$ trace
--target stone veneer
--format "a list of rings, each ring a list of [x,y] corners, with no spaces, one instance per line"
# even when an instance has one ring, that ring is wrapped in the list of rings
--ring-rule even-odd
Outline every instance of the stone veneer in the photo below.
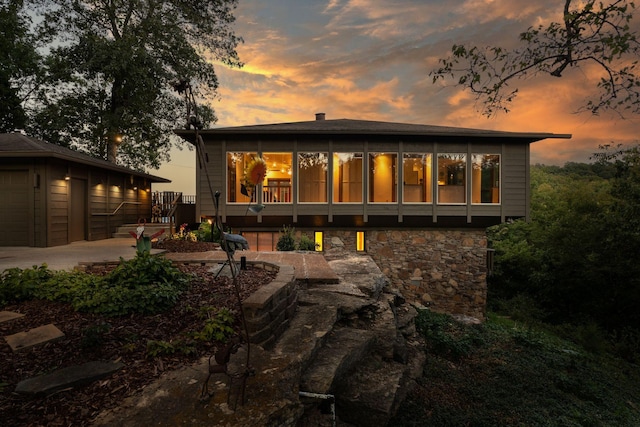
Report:
[[[406,299],[428,307],[438,312],[475,317],[481,320],[485,318],[487,287],[486,281],[487,271],[486,263],[487,241],[485,230],[431,230],[366,230],[365,237],[366,253],[371,256],[395,288],[399,288]],[[324,246],[326,253],[342,245],[342,250],[355,251],[356,231],[325,231]]]

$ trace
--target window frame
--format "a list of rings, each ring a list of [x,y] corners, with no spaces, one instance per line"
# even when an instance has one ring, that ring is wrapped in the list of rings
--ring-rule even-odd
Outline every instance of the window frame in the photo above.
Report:
[[[433,189],[433,180],[436,178],[433,165],[434,153],[430,152],[421,152],[409,151],[402,153],[402,183],[403,187],[402,198],[402,204],[407,205],[432,205],[434,200]],[[405,174],[405,160],[415,159],[418,157],[407,157],[409,156],[421,156],[422,159],[421,164],[424,169],[423,176],[427,177],[428,181],[422,184],[422,189],[425,199],[429,199],[431,200],[419,201],[406,201],[406,185],[413,185],[415,184],[407,184],[407,178]],[[418,182],[416,185],[420,185],[419,182],[420,178],[418,175]]]
[[[260,153],[256,151],[226,151],[225,158],[225,180],[227,193],[225,204],[232,205],[247,205],[253,203],[259,203],[257,198],[261,191],[256,191],[249,197],[247,201],[230,201],[231,193],[230,188],[230,169],[229,165],[230,155],[243,155],[243,162],[246,155],[252,155],[254,158],[261,157]],[[241,174],[236,175],[236,179],[235,183],[238,187],[242,185],[243,176],[246,165],[241,169]],[[262,186],[262,182],[255,187],[257,188]]]
[[[333,184],[329,172],[329,151],[298,151],[296,154],[296,163],[295,167],[296,175],[296,193],[296,202],[303,205],[312,204],[321,204],[325,205],[329,203],[330,197],[330,192],[329,190]],[[301,184],[300,171],[300,154],[325,154],[324,174],[325,172],[325,201],[301,201],[300,194],[300,188]]]
[[[471,204],[477,206],[497,206],[502,204],[502,157],[500,153],[476,153],[471,153]],[[485,157],[490,156],[496,156],[498,159],[497,165],[498,173],[498,177],[497,181],[493,178],[492,183],[498,182],[498,186],[492,188],[497,188],[498,192],[498,202],[474,202],[474,177],[475,165],[478,164],[475,160],[476,156],[481,156]],[[480,200],[482,200],[482,178],[481,176],[480,191]]]
[[[437,205],[462,206],[467,205],[468,201],[468,179],[469,157],[466,152],[443,152],[437,154],[437,163],[436,161],[437,171],[436,173],[438,182],[437,191]],[[455,156],[459,156],[461,160],[457,162],[464,166],[462,178],[448,174],[443,177],[440,170],[440,159],[445,157],[443,156],[452,156],[452,162],[455,162]],[[441,201],[441,187],[461,187],[463,188],[462,194],[464,199],[460,202],[445,202]],[[440,184],[444,180],[448,181],[451,180],[462,182],[462,185],[458,184]]]
[[[364,152],[362,151],[352,152],[334,151],[332,152],[333,172],[331,178],[331,198],[332,204],[339,205],[363,205],[365,202],[365,171]],[[340,186],[343,185],[339,182],[336,183],[335,179],[338,168],[339,170],[340,163],[336,168],[336,155],[339,161],[339,154],[353,155],[349,161],[350,161],[358,155],[362,164],[361,163],[360,184],[360,201],[342,201],[336,200],[336,186]]]
[[[398,204],[398,158],[399,156],[398,152],[388,151],[370,151],[367,156],[367,203],[379,205],[380,204]],[[392,167],[391,180],[391,201],[379,201],[371,200],[374,198],[373,191],[375,191],[374,178],[376,169],[374,165],[377,156],[388,156],[394,156],[394,163],[390,166]]]

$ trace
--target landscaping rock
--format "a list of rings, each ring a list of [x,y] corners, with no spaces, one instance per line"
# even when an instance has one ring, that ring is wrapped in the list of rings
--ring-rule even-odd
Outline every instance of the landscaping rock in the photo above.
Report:
[[[50,324],[35,328],[30,330],[21,332],[11,335],[5,337],[5,339],[14,352],[27,349],[36,345],[52,341],[63,338],[65,335],[54,324]]]
[[[24,380],[17,384],[15,391],[17,393],[33,395],[48,395],[57,391],[73,387],[77,387],[88,384],[92,382],[105,377],[115,372],[124,366],[122,362],[115,363],[111,362],[93,361],[81,365],[68,367],[55,371],[52,373]]]

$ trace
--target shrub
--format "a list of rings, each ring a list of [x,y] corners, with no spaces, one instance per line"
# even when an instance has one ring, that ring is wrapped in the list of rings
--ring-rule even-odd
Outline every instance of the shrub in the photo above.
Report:
[[[152,256],[148,253],[140,253],[130,261],[122,261],[120,265],[99,283],[95,282],[85,292],[84,298],[73,300],[74,308],[80,311],[88,311],[111,316],[125,315],[133,313],[148,314],[154,314],[165,310],[174,305],[181,293],[188,284],[188,276],[173,266],[170,261],[161,257]]]
[[[192,342],[186,342],[179,340],[172,342],[149,340],[147,342],[147,355],[151,357],[166,356],[178,353],[186,355],[195,354],[197,350]]]
[[[234,332],[233,326],[235,321],[235,317],[231,311],[227,309],[220,309],[215,315],[206,319],[203,330],[194,334],[194,338],[203,341],[226,341]]]
[[[474,348],[483,346],[486,339],[482,336],[480,328],[473,326],[466,326],[456,321],[449,315],[432,312],[428,310],[422,310],[416,319],[416,325],[417,329],[426,339],[428,349],[434,354],[455,360],[459,360],[467,356],[472,352]]]
[[[189,283],[189,276],[174,267],[170,261],[162,257],[152,256],[147,252],[138,252],[134,259],[127,261],[121,260],[120,265],[110,273],[102,277],[76,271],[72,272],[51,272],[45,265],[24,270],[18,268],[6,270],[0,277],[0,304],[5,305],[10,302],[27,300],[35,298],[71,303],[76,310],[98,313],[110,316],[126,315],[134,313],[153,314],[163,311],[174,305],[181,293]]]
[[[316,244],[312,239],[305,235],[302,235],[299,240],[298,245],[298,250],[305,251],[315,251],[316,249]]]
[[[196,233],[197,240],[199,241],[208,242],[212,242],[213,240],[212,230],[213,226],[207,222],[201,222]]]
[[[295,230],[293,227],[283,226],[280,236],[276,245],[276,251],[294,251],[296,248],[294,234]]]
[[[45,282],[51,278],[53,274],[47,267],[45,263],[39,267],[35,266],[31,269],[22,270],[18,268],[11,268],[6,270],[0,274],[0,307],[10,303],[33,299],[41,283]]]

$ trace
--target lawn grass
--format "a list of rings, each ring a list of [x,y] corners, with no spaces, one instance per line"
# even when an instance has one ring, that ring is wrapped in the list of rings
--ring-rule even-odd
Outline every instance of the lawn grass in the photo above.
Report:
[[[484,325],[464,325],[445,315],[423,311],[416,320],[418,329],[427,338],[427,363],[418,385],[409,396],[390,425],[399,426],[640,426],[640,367],[605,354],[597,355],[551,333],[527,327],[492,314]]]

